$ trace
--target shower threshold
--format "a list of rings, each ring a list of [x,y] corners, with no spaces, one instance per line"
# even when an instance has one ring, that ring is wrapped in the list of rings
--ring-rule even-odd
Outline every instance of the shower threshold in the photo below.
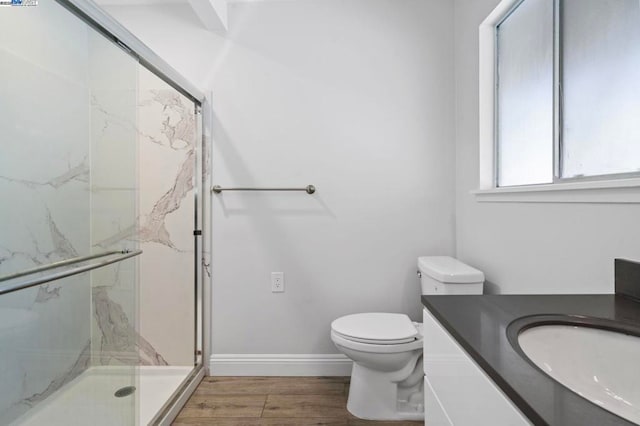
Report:
[[[133,424],[142,426],[148,424],[192,371],[193,367],[154,366],[128,367],[103,366],[99,367],[91,367],[18,419],[12,425],[42,426],[75,425],[109,426],[120,425],[124,426]],[[132,386],[136,389],[124,396],[116,397],[115,392]]]

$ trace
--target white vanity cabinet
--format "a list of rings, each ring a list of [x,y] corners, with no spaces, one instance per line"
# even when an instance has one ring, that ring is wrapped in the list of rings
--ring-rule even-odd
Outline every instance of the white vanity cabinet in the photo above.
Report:
[[[424,335],[425,409],[425,426],[510,426],[531,425],[531,423],[475,362],[456,341],[431,314],[428,309],[424,309],[423,331]]]

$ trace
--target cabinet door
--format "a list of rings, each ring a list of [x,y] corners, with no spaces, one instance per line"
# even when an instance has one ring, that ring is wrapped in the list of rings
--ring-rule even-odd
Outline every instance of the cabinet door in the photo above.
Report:
[[[454,426],[447,414],[436,395],[428,378],[425,375],[424,382],[425,408],[425,425],[432,426]]]
[[[425,425],[486,426],[518,426],[531,424],[486,374],[457,343],[434,317],[425,308],[423,329],[424,335],[425,404]],[[430,416],[430,407],[434,415],[432,424]]]

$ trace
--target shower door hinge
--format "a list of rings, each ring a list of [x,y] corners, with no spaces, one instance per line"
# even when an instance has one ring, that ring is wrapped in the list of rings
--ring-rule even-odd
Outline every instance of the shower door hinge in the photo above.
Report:
[[[194,230],[193,233],[194,236],[201,236],[202,234],[202,230]]]

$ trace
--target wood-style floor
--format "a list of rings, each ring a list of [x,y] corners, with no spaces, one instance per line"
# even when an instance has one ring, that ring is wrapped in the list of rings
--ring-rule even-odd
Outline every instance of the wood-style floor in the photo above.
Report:
[[[372,426],[412,426],[424,424],[421,422],[385,422],[369,421],[358,419],[348,413],[346,406],[349,384],[349,377],[205,377],[174,422],[174,426],[212,425],[229,426]]]

